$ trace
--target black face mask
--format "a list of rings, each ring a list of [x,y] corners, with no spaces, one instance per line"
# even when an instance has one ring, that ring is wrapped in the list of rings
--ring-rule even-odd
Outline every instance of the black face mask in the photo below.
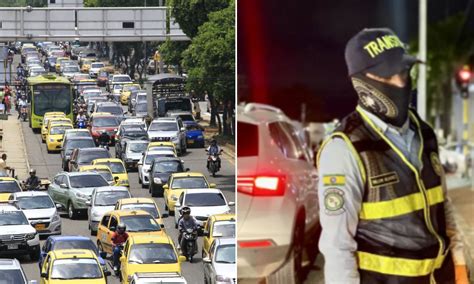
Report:
[[[374,114],[384,121],[395,126],[400,127],[405,123],[408,117],[408,111],[411,98],[411,79],[408,77],[407,84],[401,88],[377,81],[360,74],[352,76],[352,83],[359,96],[358,104],[365,109]]]

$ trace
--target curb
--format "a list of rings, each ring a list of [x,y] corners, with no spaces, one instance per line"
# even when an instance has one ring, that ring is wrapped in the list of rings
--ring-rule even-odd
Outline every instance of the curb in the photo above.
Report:
[[[219,146],[225,150],[223,154],[235,160],[235,145],[233,149],[226,144]],[[209,123],[207,120],[201,119],[201,120],[197,122],[203,127],[205,128],[209,128]]]
[[[24,139],[23,127],[22,123],[18,121],[17,123],[19,124],[20,132],[21,141],[23,146],[23,153],[24,151],[25,160],[28,171],[30,170],[30,166],[27,153],[26,144],[25,137]]]

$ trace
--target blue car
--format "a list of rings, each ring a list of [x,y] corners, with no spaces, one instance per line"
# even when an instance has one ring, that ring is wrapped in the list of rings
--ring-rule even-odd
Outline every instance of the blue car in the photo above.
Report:
[[[205,145],[204,136],[203,131],[204,133],[204,128],[196,122],[187,121],[183,121],[184,125],[186,128],[186,133],[187,143],[188,147],[199,147],[203,148]]]
[[[44,259],[47,255],[49,251],[53,250],[70,249],[88,249],[93,251],[96,255],[103,270],[106,271],[106,263],[104,259],[106,257],[105,253],[99,252],[98,248],[90,238],[82,236],[49,236],[43,246],[40,253],[39,266],[41,271]]]

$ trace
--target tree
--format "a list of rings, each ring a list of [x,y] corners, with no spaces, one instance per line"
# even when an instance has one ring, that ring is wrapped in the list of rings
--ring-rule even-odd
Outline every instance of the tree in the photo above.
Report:
[[[163,61],[169,63],[167,64],[177,65],[178,67],[178,73],[181,73],[181,65],[183,57],[182,54],[188,47],[190,43],[189,41],[172,41],[168,39],[166,41],[159,46],[159,50],[161,57]]]
[[[233,107],[235,99],[235,19],[234,0],[230,4],[227,8],[209,14],[209,21],[205,23],[199,28],[198,33],[188,48],[183,54],[184,58],[182,63],[188,72],[187,88],[190,90],[201,91],[207,91],[211,99],[211,123],[217,112],[217,103],[222,103],[224,108],[224,114],[232,112],[233,108],[229,109],[229,103]],[[228,120],[229,116],[224,115],[224,135],[231,133],[231,129],[227,129],[229,125]]]

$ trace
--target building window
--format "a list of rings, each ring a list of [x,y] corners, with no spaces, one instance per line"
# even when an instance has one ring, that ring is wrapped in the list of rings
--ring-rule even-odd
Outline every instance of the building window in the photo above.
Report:
[[[123,22],[123,26],[124,30],[125,28],[129,29],[133,29],[134,27],[134,22]]]
[[[56,0],[50,0],[50,4],[56,4]]]

